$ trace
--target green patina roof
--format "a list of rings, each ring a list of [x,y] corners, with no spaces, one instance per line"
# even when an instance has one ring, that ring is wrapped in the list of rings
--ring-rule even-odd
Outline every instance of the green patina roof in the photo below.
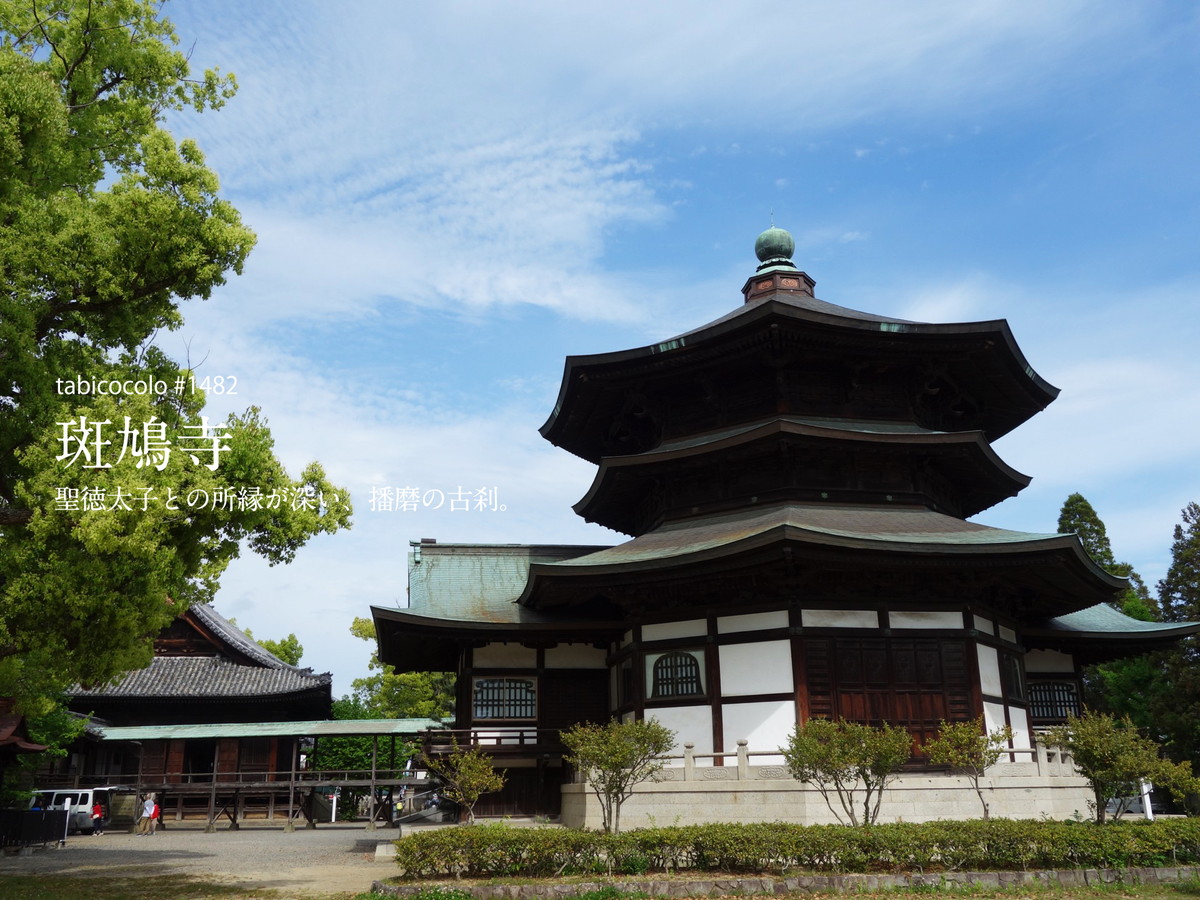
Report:
[[[1134,619],[1106,604],[1100,604],[1076,612],[1056,617],[1047,621],[1047,628],[1055,631],[1099,635],[1107,634],[1129,636],[1167,636],[1173,633],[1190,634],[1200,630],[1200,622],[1151,622]]]
[[[398,612],[436,619],[492,623],[540,622],[545,617],[514,604],[525,588],[531,563],[552,563],[606,549],[598,546],[550,545],[520,545],[440,544],[422,543],[409,554],[409,608]]]
[[[137,741],[171,739],[202,739],[256,737],[268,737],[374,735],[400,736],[413,735],[426,730],[446,727],[439,720],[424,718],[404,719],[346,720],[329,720],[277,722],[182,724],[115,727],[103,726],[95,729],[103,740],[116,741]]]
[[[581,556],[557,561],[546,567],[568,571],[576,568],[659,561],[723,547],[783,527],[811,534],[874,543],[886,550],[887,545],[915,548],[919,546],[988,548],[1024,544],[1062,543],[1063,535],[1020,532],[974,524],[921,507],[885,507],[818,504],[773,505],[773,506],[666,523],[655,530],[620,545]]]

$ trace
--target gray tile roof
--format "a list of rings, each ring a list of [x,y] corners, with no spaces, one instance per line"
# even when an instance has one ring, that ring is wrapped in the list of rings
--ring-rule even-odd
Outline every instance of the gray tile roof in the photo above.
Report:
[[[300,669],[280,663],[278,667],[262,667],[243,665],[223,657],[156,657],[146,668],[129,673],[114,685],[72,692],[75,697],[134,698],[158,697],[183,699],[252,697],[288,695],[318,688],[331,682],[331,674],[313,674],[312,669]]]
[[[219,656],[215,647],[212,655],[156,656],[146,668],[131,672],[115,684],[87,689],[77,687],[70,693],[77,698],[108,698],[115,699],[160,698],[190,699],[282,696],[321,688],[331,684],[332,677],[330,673],[315,674],[312,669],[292,666],[280,660],[252,640],[209,606],[197,604],[188,611],[235,653]],[[235,659],[237,653],[250,661]]]
[[[428,718],[405,718],[407,719],[317,720],[274,722],[178,724],[116,727],[108,725],[99,726],[94,732],[100,739],[113,741],[181,739],[198,739],[228,737],[260,737],[384,735],[408,736],[445,726],[440,720]]]

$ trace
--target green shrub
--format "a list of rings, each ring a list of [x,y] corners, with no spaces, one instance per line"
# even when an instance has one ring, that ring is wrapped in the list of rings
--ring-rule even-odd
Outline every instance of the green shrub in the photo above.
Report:
[[[518,828],[497,824],[419,832],[396,841],[398,863],[404,877],[543,877],[567,874],[637,874],[683,870],[735,873],[834,872],[878,872],[1108,868],[1200,864],[1200,820],[1180,819],[1098,825],[1086,823],[996,819],[988,820],[897,823],[859,827],[836,825],[803,826],[778,823],[698,825],[647,829],[611,834],[552,828]]]

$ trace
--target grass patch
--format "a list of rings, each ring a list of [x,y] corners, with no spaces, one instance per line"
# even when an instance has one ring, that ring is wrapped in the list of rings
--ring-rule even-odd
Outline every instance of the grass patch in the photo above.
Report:
[[[351,893],[306,895],[289,891],[285,896],[275,889],[251,888],[232,884],[218,883],[183,874],[156,874],[141,872],[137,874],[113,874],[102,876],[76,876],[45,874],[5,874],[0,877],[0,900],[117,900],[278,900],[310,896],[333,900],[385,900],[380,895]]]
[[[944,881],[939,883],[873,890],[860,890],[844,892],[824,891],[769,896],[774,900],[804,900],[845,898],[849,900],[897,900],[906,896],[940,896],[952,900],[1066,900],[1195,900],[1200,897],[1200,880],[1165,884],[1140,884],[1118,883],[1083,886],[1065,886],[1036,883],[999,887],[980,884],[964,884]],[[514,884],[544,884],[567,885],[580,882],[579,878],[554,878],[540,880],[504,879],[470,880],[428,883],[414,894],[405,895],[404,900],[473,900],[467,887],[474,885]],[[563,894],[563,900],[666,900],[657,896],[622,888],[625,879],[618,878],[598,889],[577,894]],[[393,895],[362,894],[352,900],[397,900]],[[757,897],[766,900],[766,894],[735,893],[727,896],[750,899]],[[656,881],[690,880],[684,874],[673,877],[655,877]]]

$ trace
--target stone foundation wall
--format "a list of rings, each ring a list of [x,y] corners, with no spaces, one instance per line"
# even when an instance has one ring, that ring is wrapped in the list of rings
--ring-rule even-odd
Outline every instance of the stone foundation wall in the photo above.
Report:
[[[477,900],[561,900],[612,886],[623,892],[647,894],[657,898],[736,897],[826,892],[855,893],[902,890],[923,890],[929,892],[950,887],[977,887],[989,891],[1027,887],[1035,891],[1053,887],[1180,883],[1200,878],[1200,867],[1164,867],[1114,870],[1087,869],[1039,871],[817,875],[798,875],[789,877],[664,879],[649,879],[563,884],[552,881],[524,884],[454,885]],[[372,892],[403,897],[429,890],[428,883],[396,885],[377,881],[372,884]]]
[[[686,753],[682,760],[664,770],[659,781],[639,784],[621,810],[621,829],[720,822],[785,822],[801,824],[826,824],[838,822],[818,791],[791,778],[785,766],[751,766],[752,756],[743,743],[736,754],[713,754],[726,765],[702,765],[707,758]],[[992,817],[1068,819],[1076,814],[1089,819],[1090,789],[1067,756],[1040,747],[1019,753],[993,767],[981,783]],[[967,778],[940,772],[903,773],[885,792],[878,822],[982,818],[982,804]],[[562,821],[565,826],[598,829],[603,825],[599,802],[587,784],[566,784],[562,790]]]

